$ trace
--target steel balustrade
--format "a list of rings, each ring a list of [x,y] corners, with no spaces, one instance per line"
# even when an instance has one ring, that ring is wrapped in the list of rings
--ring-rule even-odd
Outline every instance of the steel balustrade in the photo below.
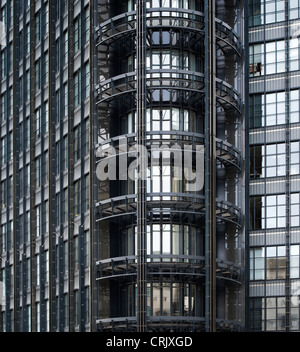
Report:
[[[204,13],[192,10],[173,8],[153,8],[146,11],[147,15],[146,22],[147,29],[154,29],[163,28],[175,30],[178,29],[188,30],[190,32],[198,33],[203,36],[205,28],[204,17]],[[96,36],[97,45],[107,44],[108,45],[122,36],[129,35],[135,35],[136,27],[136,11],[130,11],[114,17],[100,24],[96,29],[97,38]],[[226,23],[216,18],[216,33],[217,45],[224,51],[232,50],[241,56],[242,46],[238,34]]]

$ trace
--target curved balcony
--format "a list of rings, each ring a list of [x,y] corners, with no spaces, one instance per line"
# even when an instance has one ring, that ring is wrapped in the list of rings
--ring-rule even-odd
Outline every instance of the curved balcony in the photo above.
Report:
[[[159,69],[155,70],[147,70],[146,84],[148,94],[155,90],[176,90],[185,91],[189,93],[200,93],[204,95],[205,91],[205,75],[199,72],[184,70]],[[98,104],[107,101],[109,101],[121,95],[136,92],[137,86],[136,71],[133,72],[125,73],[101,82],[96,86],[96,90],[98,98]],[[235,108],[240,114],[241,110],[241,100],[239,92],[226,82],[216,78],[216,99],[218,104],[225,109]]]
[[[146,205],[149,218],[154,219],[159,218],[162,214],[172,216],[177,214],[190,215],[196,217],[203,217],[205,214],[205,196],[191,193],[147,193],[147,200]],[[107,199],[96,203],[98,217],[97,222],[110,219],[127,216],[136,216],[137,208],[137,194],[130,194]],[[216,198],[216,216],[218,220],[229,222],[239,227],[241,222],[241,209],[232,203],[222,200]]]
[[[180,146],[190,145],[194,151],[197,145],[205,145],[205,138],[204,134],[184,131],[146,131],[146,147],[150,150],[153,143],[157,145],[164,145],[166,144],[170,146],[177,144]],[[216,156],[218,161],[224,165],[231,165],[235,167],[240,171],[242,158],[239,150],[231,144],[221,139],[216,138]],[[131,134],[122,135],[108,139],[100,143],[95,146],[96,150],[101,147],[103,151],[108,145],[114,148],[117,154],[119,153],[120,140],[126,140],[128,148],[135,145],[137,138],[136,133],[129,133]],[[123,149],[121,153],[125,153]]]
[[[177,331],[186,332],[201,331],[205,331],[205,317],[183,316],[147,316],[147,326],[150,331],[159,331],[159,332],[172,330]],[[110,331],[114,332],[131,331],[136,331],[137,327],[137,318],[130,316],[128,317],[119,317],[103,319],[100,319],[96,321],[99,331]],[[237,331],[241,330],[242,324],[236,321],[230,320],[220,319],[216,319],[216,325],[217,331]]]
[[[205,26],[204,13],[192,10],[176,8],[152,8],[146,10],[146,25],[147,29],[153,29],[164,28],[168,30],[173,29],[179,29],[197,33],[203,36],[205,31]],[[100,24],[97,28],[97,45],[104,44],[110,44],[115,40],[121,37],[129,34],[134,36],[136,28],[136,11],[130,11],[114,17]],[[217,45],[224,51],[233,50],[239,55],[241,55],[242,47],[238,34],[226,23],[216,18],[216,37]]]
[[[163,254],[161,255],[147,255],[147,274],[149,278],[155,278],[156,275],[165,277],[169,276],[176,277],[182,276],[189,277],[191,279],[205,276],[206,265],[204,256],[174,255]],[[97,262],[98,274],[97,280],[123,278],[137,275],[137,255],[105,259]],[[223,279],[232,281],[240,285],[242,278],[242,268],[233,262],[217,259],[216,260],[216,277],[219,279]]]

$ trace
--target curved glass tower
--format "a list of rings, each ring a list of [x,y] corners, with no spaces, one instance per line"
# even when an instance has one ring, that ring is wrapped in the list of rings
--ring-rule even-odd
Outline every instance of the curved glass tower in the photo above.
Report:
[[[97,29],[98,70],[97,101],[98,116],[97,167],[96,171],[99,182],[96,210],[99,241],[99,259],[96,267],[99,290],[99,301],[97,326],[100,331],[230,331],[243,329],[243,307],[242,292],[243,270],[243,171],[242,167],[243,153],[243,1],[161,0],[141,0],[103,1],[98,2],[99,23]]]

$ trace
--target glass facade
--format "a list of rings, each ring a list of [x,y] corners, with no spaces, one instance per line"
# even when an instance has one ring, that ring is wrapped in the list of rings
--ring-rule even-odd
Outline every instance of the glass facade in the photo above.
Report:
[[[1,271],[0,276],[2,296],[0,326],[0,331],[93,331],[92,307],[87,292],[93,291],[91,256],[91,246],[94,226],[91,219],[90,210],[93,199],[90,178],[90,161],[93,156],[91,149],[90,126],[93,120],[93,95],[90,89],[90,74],[92,62],[92,47],[90,43],[90,15],[93,5],[88,1],[29,1],[1,0],[0,11],[1,29],[0,68],[1,88],[0,95],[1,109],[0,142],[1,174],[0,178],[1,190]]]
[[[250,209],[249,216],[249,267],[250,271],[249,330],[254,331],[299,331],[299,303],[296,298],[299,290],[299,244],[300,240],[299,205],[300,178],[299,171],[299,142],[300,138],[299,113],[299,44],[297,30],[300,24],[299,17],[299,1],[266,1],[249,0],[249,128],[249,165],[250,169],[249,198]]]
[[[299,331],[300,239],[300,58],[299,46],[300,0],[209,1],[205,0],[54,0],[3,0],[0,5],[0,125],[0,331],[136,331],[139,320],[142,288],[147,331],[204,331],[209,329],[207,315],[214,322],[216,331],[240,331],[244,329],[243,282],[244,240],[244,188],[249,194],[249,211],[247,221],[249,239],[249,305],[249,331]],[[126,138],[128,148],[134,146],[141,135],[150,160],[151,152],[156,157],[146,169],[145,183],[141,186],[137,172],[131,179],[97,179],[97,167],[107,156],[99,160],[96,149],[113,147],[120,162],[120,138]],[[175,148],[169,155],[163,154],[163,148],[188,146],[193,150],[200,150],[202,174],[199,189],[194,190],[193,176],[198,171],[195,156],[191,160],[190,174],[183,168],[179,174]],[[246,116],[249,129],[249,169],[244,171],[244,113],[245,89],[244,54],[249,51],[249,109]],[[249,46],[244,52],[244,5],[248,10]],[[140,209],[144,209],[143,245],[137,215]],[[143,115],[140,110],[139,88],[142,83],[145,89]],[[138,23],[145,25],[145,36],[138,46]],[[214,311],[209,307],[207,285],[213,288]],[[214,47],[208,47],[213,34],[209,34],[207,25],[214,20]],[[126,166],[132,165],[135,149],[127,153]],[[215,7],[214,17],[207,18],[207,3]],[[207,247],[210,233],[214,240],[212,252]],[[137,16],[141,4],[145,6],[142,21]],[[138,276],[142,267],[146,268],[143,284]],[[244,173],[248,171],[249,183],[244,187]],[[208,91],[213,82],[215,89],[212,97]],[[215,69],[208,64],[211,52]],[[139,73],[143,63],[144,77]],[[145,256],[141,266],[141,251]]]

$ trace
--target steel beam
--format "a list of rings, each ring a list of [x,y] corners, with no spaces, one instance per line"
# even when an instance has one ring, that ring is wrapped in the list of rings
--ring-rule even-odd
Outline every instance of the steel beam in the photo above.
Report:
[[[146,202],[146,176],[145,178],[147,166],[145,161],[144,152],[146,128],[145,129],[146,109],[146,28],[145,24],[146,16],[145,17],[146,9],[145,0],[138,0],[137,5],[137,59],[137,141],[140,164],[140,171],[137,183],[137,240],[138,261],[137,276],[137,328],[138,332],[145,332],[147,327],[147,315],[146,307],[147,299],[146,295],[147,291],[146,282]]]
[[[212,332],[216,331],[216,187],[215,183],[216,167],[216,58],[215,19],[215,0],[205,0],[205,92],[205,151],[206,155],[205,162],[205,202],[206,206],[205,215],[205,255],[206,263],[205,286],[205,323],[206,331]]]

